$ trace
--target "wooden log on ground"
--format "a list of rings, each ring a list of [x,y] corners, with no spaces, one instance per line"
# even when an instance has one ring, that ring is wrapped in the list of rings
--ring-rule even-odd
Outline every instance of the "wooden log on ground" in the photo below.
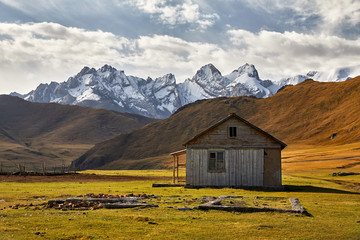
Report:
[[[303,206],[302,207],[298,199],[296,198],[289,198],[290,204],[291,202],[292,210],[293,210],[305,215],[311,216],[306,210]]]
[[[69,198],[65,200],[65,202],[69,202],[73,203],[80,202],[92,202],[109,203],[123,202],[125,201],[124,199],[116,198]],[[137,200],[132,200],[135,201]]]
[[[296,198],[289,198],[289,200],[292,206],[292,209],[270,208],[264,207],[260,208],[256,207],[249,207],[231,206],[223,205],[221,204],[221,200],[227,198],[232,198],[236,196],[222,196],[217,199],[201,205],[194,207],[194,209],[207,210],[219,210],[233,212],[280,212],[297,213],[302,214],[307,216],[311,216],[312,215],[308,213],[302,205],[301,207],[299,200]]]
[[[181,184],[165,183],[155,183],[151,186],[154,187],[184,187],[185,185],[186,184]]]
[[[295,213],[299,213],[298,211],[286,209],[271,208],[267,208],[263,207],[264,208],[248,207],[231,206],[221,205],[208,205],[204,204],[196,207],[194,207],[194,209],[207,210],[219,210],[233,212],[284,212]]]
[[[125,202],[123,203],[119,202],[117,203],[112,203],[104,204],[104,208],[111,209],[131,208],[140,207],[158,207],[158,205],[144,203],[134,202],[136,203]]]

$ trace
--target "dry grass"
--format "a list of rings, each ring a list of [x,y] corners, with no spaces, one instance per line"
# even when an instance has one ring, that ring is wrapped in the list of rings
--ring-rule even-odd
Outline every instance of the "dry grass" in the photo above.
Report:
[[[358,169],[360,164],[360,143],[349,144],[336,146],[326,146],[318,147],[306,145],[294,145],[289,148],[285,149],[282,153],[282,162],[283,170],[288,171],[294,171],[298,170],[300,171],[321,170],[334,169],[332,170],[342,171],[355,168]]]
[[[157,239],[285,239],[358,239],[360,235],[360,195],[343,185],[321,180],[285,175],[283,180],[288,188],[285,192],[254,191],[238,189],[195,189],[173,188],[151,188],[152,181],[106,182],[80,182],[76,181],[68,182],[32,183],[0,182],[0,195],[6,202],[0,202],[0,239],[7,239],[119,239],[136,239],[140,238]],[[158,208],[119,209],[115,210],[105,209],[90,211],[35,210],[35,206],[16,209],[10,209],[9,205],[19,204],[34,205],[45,202],[50,199],[63,198],[85,194],[91,192],[113,194],[144,193],[159,196],[153,201],[159,204]],[[195,203],[204,196],[219,196],[228,195],[248,196],[250,200],[257,196],[267,199],[274,197],[286,198],[291,197],[298,197],[302,205],[311,213],[313,217],[307,217],[296,214],[280,213],[233,213],[229,212],[192,210],[179,212],[178,208],[187,207],[193,207]],[[112,174],[123,175],[131,174],[136,175],[171,175],[171,171],[133,171],[112,171]]]

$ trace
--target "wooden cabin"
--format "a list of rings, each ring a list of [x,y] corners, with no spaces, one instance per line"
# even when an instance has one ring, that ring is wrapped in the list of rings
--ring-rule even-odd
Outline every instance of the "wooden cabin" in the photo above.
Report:
[[[281,150],[285,148],[286,144],[235,114],[231,114],[191,139],[184,144],[186,148],[186,187],[193,187],[256,187],[272,189],[282,189],[281,160]],[[179,168],[175,160],[179,154],[184,154],[185,151],[174,152],[174,178],[175,176],[175,167]]]

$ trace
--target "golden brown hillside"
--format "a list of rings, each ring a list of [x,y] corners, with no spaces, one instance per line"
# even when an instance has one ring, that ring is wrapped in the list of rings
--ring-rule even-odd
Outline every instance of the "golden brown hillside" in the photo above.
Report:
[[[97,168],[107,166],[122,168],[141,168],[146,161],[140,159],[151,158],[181,149],[184,142],[224,117],[230,112],[234,112],[254,124],[288,144],[306,144],[327,145],[331,144],[338,145],[360,141],[360,76],[340,83],[323,83],[307,80],[295,86],[289,86],[270,98],[258,99],[247,97],[220,98],[198,101],[181,108],[169,118],[159,122],[153,123],[127,134],[123,134],[97,145],[74,162],[75,166],[81,169]],[[146,165],[153,168],[155,163]],[[329,139],[332,134],[335,138]]]
[[[61,166],[63,160],[67,165],[75,158],[82,154],[96,143],[143,126],[148,123],[155,120],[134,114],[121,113],[100,109],[85,107],[58,105],[60,104],[37,103],[28,102],[16,97],[0,95],[0,160],[4,167],[15,167],[17,163],[26,164],[28,169],[39,168],[43,161],[48,162],[48,166]]]

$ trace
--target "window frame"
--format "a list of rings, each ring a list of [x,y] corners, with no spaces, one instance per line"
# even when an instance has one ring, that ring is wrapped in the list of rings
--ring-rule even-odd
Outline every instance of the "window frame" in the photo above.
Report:
[[[208,162],[208,166],[207,168],[208,172],[214,173],[218,173],[225,172],[225,150],[217,149],[215,150],[208,150],[208,156],[207,160]],[[215,160],[214,165],[215,168],[213,169],[210,168],[210,162],[213,160]],[[222,161],[218,158],[218,154],[221,153],[222,153]],[[220,168],[218,168],[218,163],[221,162],[222,162],[222,167]],[[212,154],[215,153],[215,158],[211,158],[211,154]]]
[[[237,127],[235,126],[231,126],[227,129],[229,129],[228,132],[229,139],[230,138],[237,138]]]

